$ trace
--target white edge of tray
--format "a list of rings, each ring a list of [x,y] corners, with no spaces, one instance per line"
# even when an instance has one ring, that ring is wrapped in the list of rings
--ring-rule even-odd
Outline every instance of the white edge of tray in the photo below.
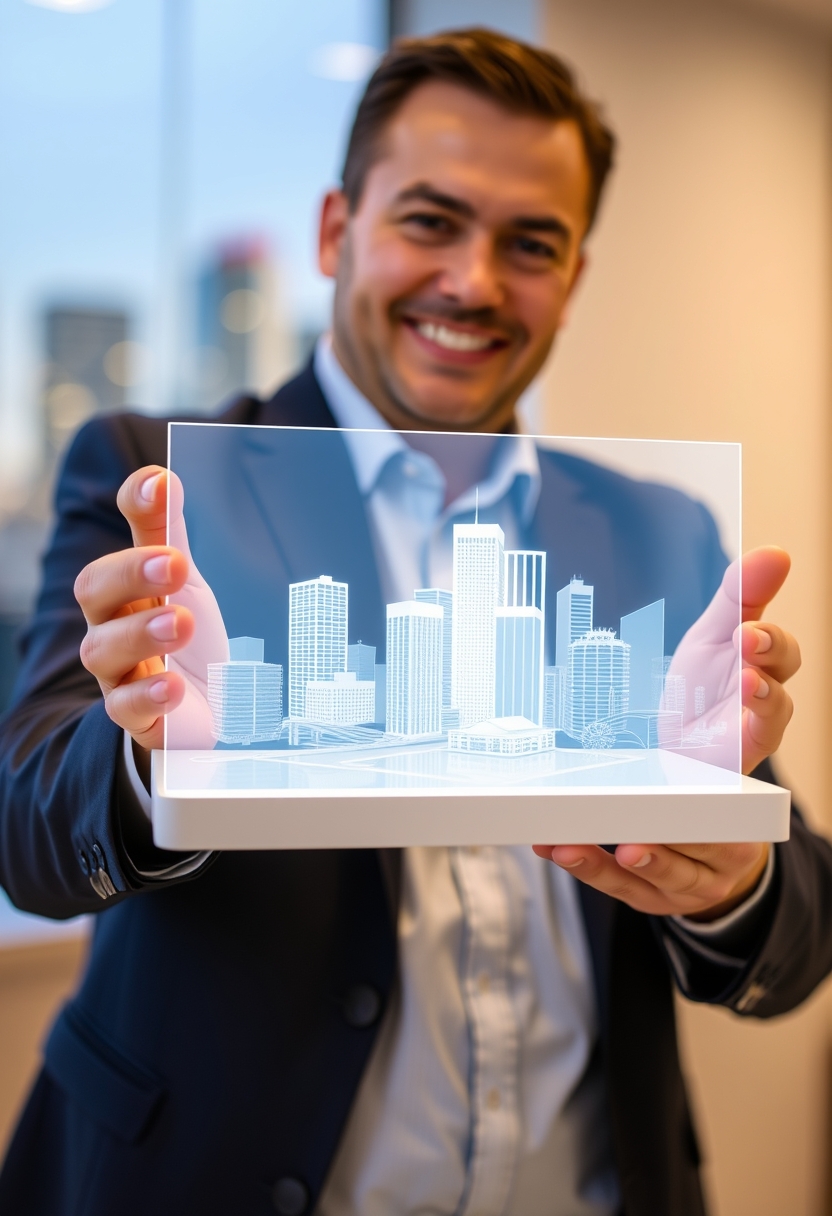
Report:
[[[416,790],[405,792],[347,790],[323,796],[307,791],[293,791],[291,795],[247,791],[244,798],[230,791],[166,794],[162,784],[163,766],[153,754],[152,833],[158,847],[179,851],[346,848],[553,843],[677,843],[783,841],[789,837],[791,795],[786,789],[745,776],[735,787],[705,791],[696,787],[657,787],[583,788],[494,792]]]

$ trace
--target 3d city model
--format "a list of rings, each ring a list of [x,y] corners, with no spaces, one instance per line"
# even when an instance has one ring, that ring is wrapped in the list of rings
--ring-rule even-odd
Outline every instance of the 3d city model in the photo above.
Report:
[[[477,523],[453,525],[453,587],[416,589],[412,600],[386,605],[386,652],[382,662],[374,646],[348,641],[349,587],[326,574],[289,586],[288,691],[285,703],[283,665],[264,662],[264,640],[244,637],[230,639],[230,661],[208,665],[208,696],[215,738],[223,745],[247,746],[255,742],[291,747],[360,746],[433,743],[466,755],[516,757],[575,747],[590,750],[707,747],[727,726],[699,726],[706,707],[707,689],[674,672],[664,649],[664,600],[653,602],[622,618],[619,632],[593,627],[593,588],[576,576],[556,594],[554,665],[545,665],[546,552],[507,550],[500,526]]]

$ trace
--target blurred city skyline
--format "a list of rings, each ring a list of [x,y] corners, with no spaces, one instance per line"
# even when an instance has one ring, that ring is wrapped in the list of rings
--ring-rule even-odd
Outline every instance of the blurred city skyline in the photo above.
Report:
[[[361,86],[385,41],[387,11],[381,0],[322,0],[300,9],[278,0],[199,0],[118,0],[89,11],[64,12],[14,0],[0,14],[0,129],[7,171],[0,233],[0,514],[20,505],[49,456],[48,393],[69,422],[91,405],[83,393],[56,392],[48,336],[56,310],[125,319],[106,373],[122,403],[153,411],[212,407],[237,388],[244,365],[250,388],[265,389],[289,372],[315,332],[327,325],[330,290],[315,267],[314,237],[318,203],[325,189],[338,179],[345,137]],[[248,259],[253,281],[229,286],[220,343],[205,340],[205,293],[231,248],[260,251]],[[265,324],[270,338],[254,351],[252,334]]]

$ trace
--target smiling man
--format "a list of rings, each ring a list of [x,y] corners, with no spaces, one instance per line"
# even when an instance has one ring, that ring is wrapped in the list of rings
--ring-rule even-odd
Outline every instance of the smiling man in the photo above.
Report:
[[[195,575],[175,503],[180,548],[167,547],[163,421],[126,415],[93,422],[76,437],[57,492],[58,522],[36,614],[26,634],[16,700],[0,734],[0,879],[17,906],[54,917],[99,912],[88,974],[51,1032],[41,1072],[0,1176],[0,1216],[125,1215],[282,1216],[417,1216],[701,1216],[697,1150],[676,1052],[672,991],[762,1017],[793,1009],[831,969],[832,850],[795,815],[788,845],[570,847],[374,850],[182,856],[155,848],[148,823],[149,750],[161,746],[164,718],[189,692],[176,660],[199,643],[200,620],[174,596]],[[544,538],[554,571],[569,562],[569,540],[594,537],[613,619],[650,599],[657,571],[671,573],[689,617],[674,624],[676,642],[718,594],[735,594],[712,519],[687,498],[503,436],[516,429],[515,408],[564,324],[612,157],[614,139],[565,66],[550,54],[479,29],[397,44],[375,71],[354,120],[341,187],[325,197],[320,228],[320,268],[335,280],[333,323],[306,370],[267,401],[240,399],[221,416],[226,422],[372,429],[378,434],[359,451],[338,439],[339,504],[331,544],[379,575],[375,620],[385,602],[411,597],[416,569],[446,570],[453,519],[470,518],[471,490],[512,539]],[[789,570],[780,550],[759,550],[743,559],[743,767],[765,777],[792,710],[784,684],[800,664],[796,641],[762,614]],[[212,483],[213,525],[244,551],[242,516],[256,493],[277,512],[283,488],[266,474],[256,483]],[[631,510],[647,521],[625,580],[614,566]],[[287,526],[303,535],[307,511],[330,485],[298,485]],[[482,439],[448,448],[443,431],[481,431]],[[284,602],[293,570],[269,587],[268,603]]]

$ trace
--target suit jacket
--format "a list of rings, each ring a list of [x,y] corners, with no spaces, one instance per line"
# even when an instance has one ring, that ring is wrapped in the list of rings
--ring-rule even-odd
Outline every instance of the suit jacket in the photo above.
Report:
[[[119,484],[137,466],[166,462],[164,421],[124,414],[91,422],[75,439],[57,488],[57,527],[45,561],[43,589],[22,645],[22,666],[12,707],[0,724],[0,881],[18,907],[55,918],[98,912],[91,956],[79,991],[61,1013],[46,1043],[44,1063],[0,1174],[0,1216],[256,1215],[313,1212],[397,976],[396,917],[400,853],[368,850],[227,853],[210,858],[193,876],[163,882],[139,873],[179,858],[156,849],[120,775],[121,730],[107,717],[97,684],[77,658],[85,624],[72,592],[75,575],[92,559],[132,543],[115,501]],[[582,902],[596,980],[611,1124],[626,1216],[699,1216],[703,1211],[697,1148],[679,1067],[665,926],[582,886]],[[586,581],[588,539],[597,563],[596,617],[609,623],[663,591],[670,569],[693,616],[706,606],[724,564],[712,522],[701,507],[665,488],[636,483],[573,457],[543,453],[542,491],[530,537],[549,551],[553,590],[573,573],[578,552]],[[777,846],[776,880],[761,911],[734,946],[738,967],[687,956],[686,995],[764,1017],[784,1012],[803,1000],[832,967],[832,850],[794,814],[791,842]],[[282,579],[295,579],[301,563],[289,529],[269,540],[268,519],[276,503],[292,506],[299,530],[315,495],[291,470],[265,470],[251,435],[228,491],[249,543],[281,545]],[[312,557],[313,574],[328,572],[369,589],[350,624],[370,638],[382,608],[361,501],[344,451],[333,467],[344,506]],[[310,368],[265,403],[244,397],[225,412],[224,422],[334,426]],[[626,541],[635,523],[649,531],[637,553]],[[237,628],[233,596],[223,608],[232,637]],[[668,627],[672,646],[687,623],[680,616]],[[249,614],[240,632],[256,631]]]

